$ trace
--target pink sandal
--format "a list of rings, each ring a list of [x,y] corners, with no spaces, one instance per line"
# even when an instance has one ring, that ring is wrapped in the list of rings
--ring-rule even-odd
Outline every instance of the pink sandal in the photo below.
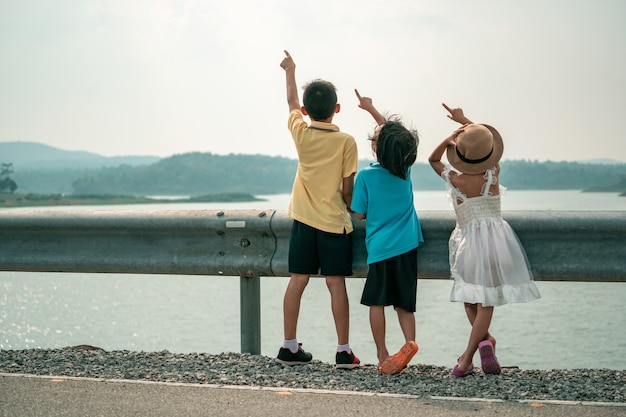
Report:
[[[481,360],[481,365],[482,369],[485,374],[501,374],[501,367],[496,357],[493,345],[490,340],[486,340],[479,343],[478,347],[479,353]]]
[[[470,369],[469,370],[464,372],[460,370],[458,366],[458,361],[460,360],[460,356],[457,360],[457,365],[454,366],[452,374],[456,377],[465,377],[472,374],[473,372],[474,366],[473,361],[470,365]]]
[[[464,372],[459,369],[458,365],[455,365],[452,373],[455,377],[465,377],[472,374],[473,372],[473,368],[470,368],[468,371]]]

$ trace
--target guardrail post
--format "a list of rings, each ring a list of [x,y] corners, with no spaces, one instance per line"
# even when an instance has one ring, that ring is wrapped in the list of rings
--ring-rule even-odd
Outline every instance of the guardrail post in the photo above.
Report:
[[[240,276],[240,318],[241,352],[257,355],[261,355],[261,320],[260,297],[260,277],[256,276]]]

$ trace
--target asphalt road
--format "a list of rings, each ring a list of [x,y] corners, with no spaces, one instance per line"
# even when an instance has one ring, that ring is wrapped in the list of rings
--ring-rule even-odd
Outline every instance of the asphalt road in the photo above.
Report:
[[[221,387],[191,384],[180,384],[111,380],[106,380],[0,374],[0,417],[61,416],[67,417],[104,416],[224,416],[249,416],[268,417],[272,416],[369,417],[419,416],[438,417],[476,416],[481,417],[520,417],[524,416],[575,417],[590,416],[599,417],[626,416],[626,404],[607,405],[551,402],[543,403],[497,402],[484,400],[418,399],[409,397],[349,392],[338,392],[307,390],[288,390],[253,387]]]

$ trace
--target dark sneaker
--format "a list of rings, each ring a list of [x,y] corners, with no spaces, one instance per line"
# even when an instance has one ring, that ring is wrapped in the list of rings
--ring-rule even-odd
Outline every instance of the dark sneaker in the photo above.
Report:
[[[360,361],[352,351],[348,352],[343,351],[336,353],[336,369],[352,369],[356,368],[360,366]]]
[[[277,357],[275,361],[283,365],[298,365],[307,364],[311,362],[312,358],[312,354],[305,351],[301,348],[301,343],[299,343],[298,350],[296,353],[291,352],[288,348],[281,347]]]

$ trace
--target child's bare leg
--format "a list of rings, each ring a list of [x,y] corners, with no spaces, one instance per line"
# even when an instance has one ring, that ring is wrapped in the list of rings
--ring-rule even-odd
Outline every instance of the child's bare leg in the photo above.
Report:
[[[303,292],[307,285],[309,280],[309,275],[301,274],[292,274],[284,296],[283,308],[284,322],[284,336],[285,340],[289,340],[296,339],[297,326],[300,308],[301,299]]]
[[[467,371],[470,369],[473,357],[478,348],[478,344],[486,338],[491,321],[494,307],[483,307],[482,304],[476,304],[476,314],[473,322],[468,345],[464,353],[460,357],[458,363],[459,370],[463,372]]]
[[[476,304],[464,303],[465,311],[469,321],[472,326],[476,316],[477,305]]]
[[[386,346],[386,323],[384,306],[370,306],[369,316],[372,333],[376,347],[379,366],[390,356]]]
[[[395,308],[398,317],[399,323],[404,336],[406,342],[411,341],[415,341],[416,333],[416,329],[415,318],[414,313],[405,310],[399,307]]]
[[[474,304],[465,303],[465,308],[466,314],[471,325],[472,324],[473,325],[476,316],[477,306],[478,305]],[[494,352],[495,352],[496,340],[488,331],[487,334],[484,340],[488,340],[492,342],[494,348]]]
[[[326,276],[326,283],[331,296],[331,307],[335,323],[338,341],[338,345],[344,345],[349,343],[349,303],[345,283],[345,276]]]

